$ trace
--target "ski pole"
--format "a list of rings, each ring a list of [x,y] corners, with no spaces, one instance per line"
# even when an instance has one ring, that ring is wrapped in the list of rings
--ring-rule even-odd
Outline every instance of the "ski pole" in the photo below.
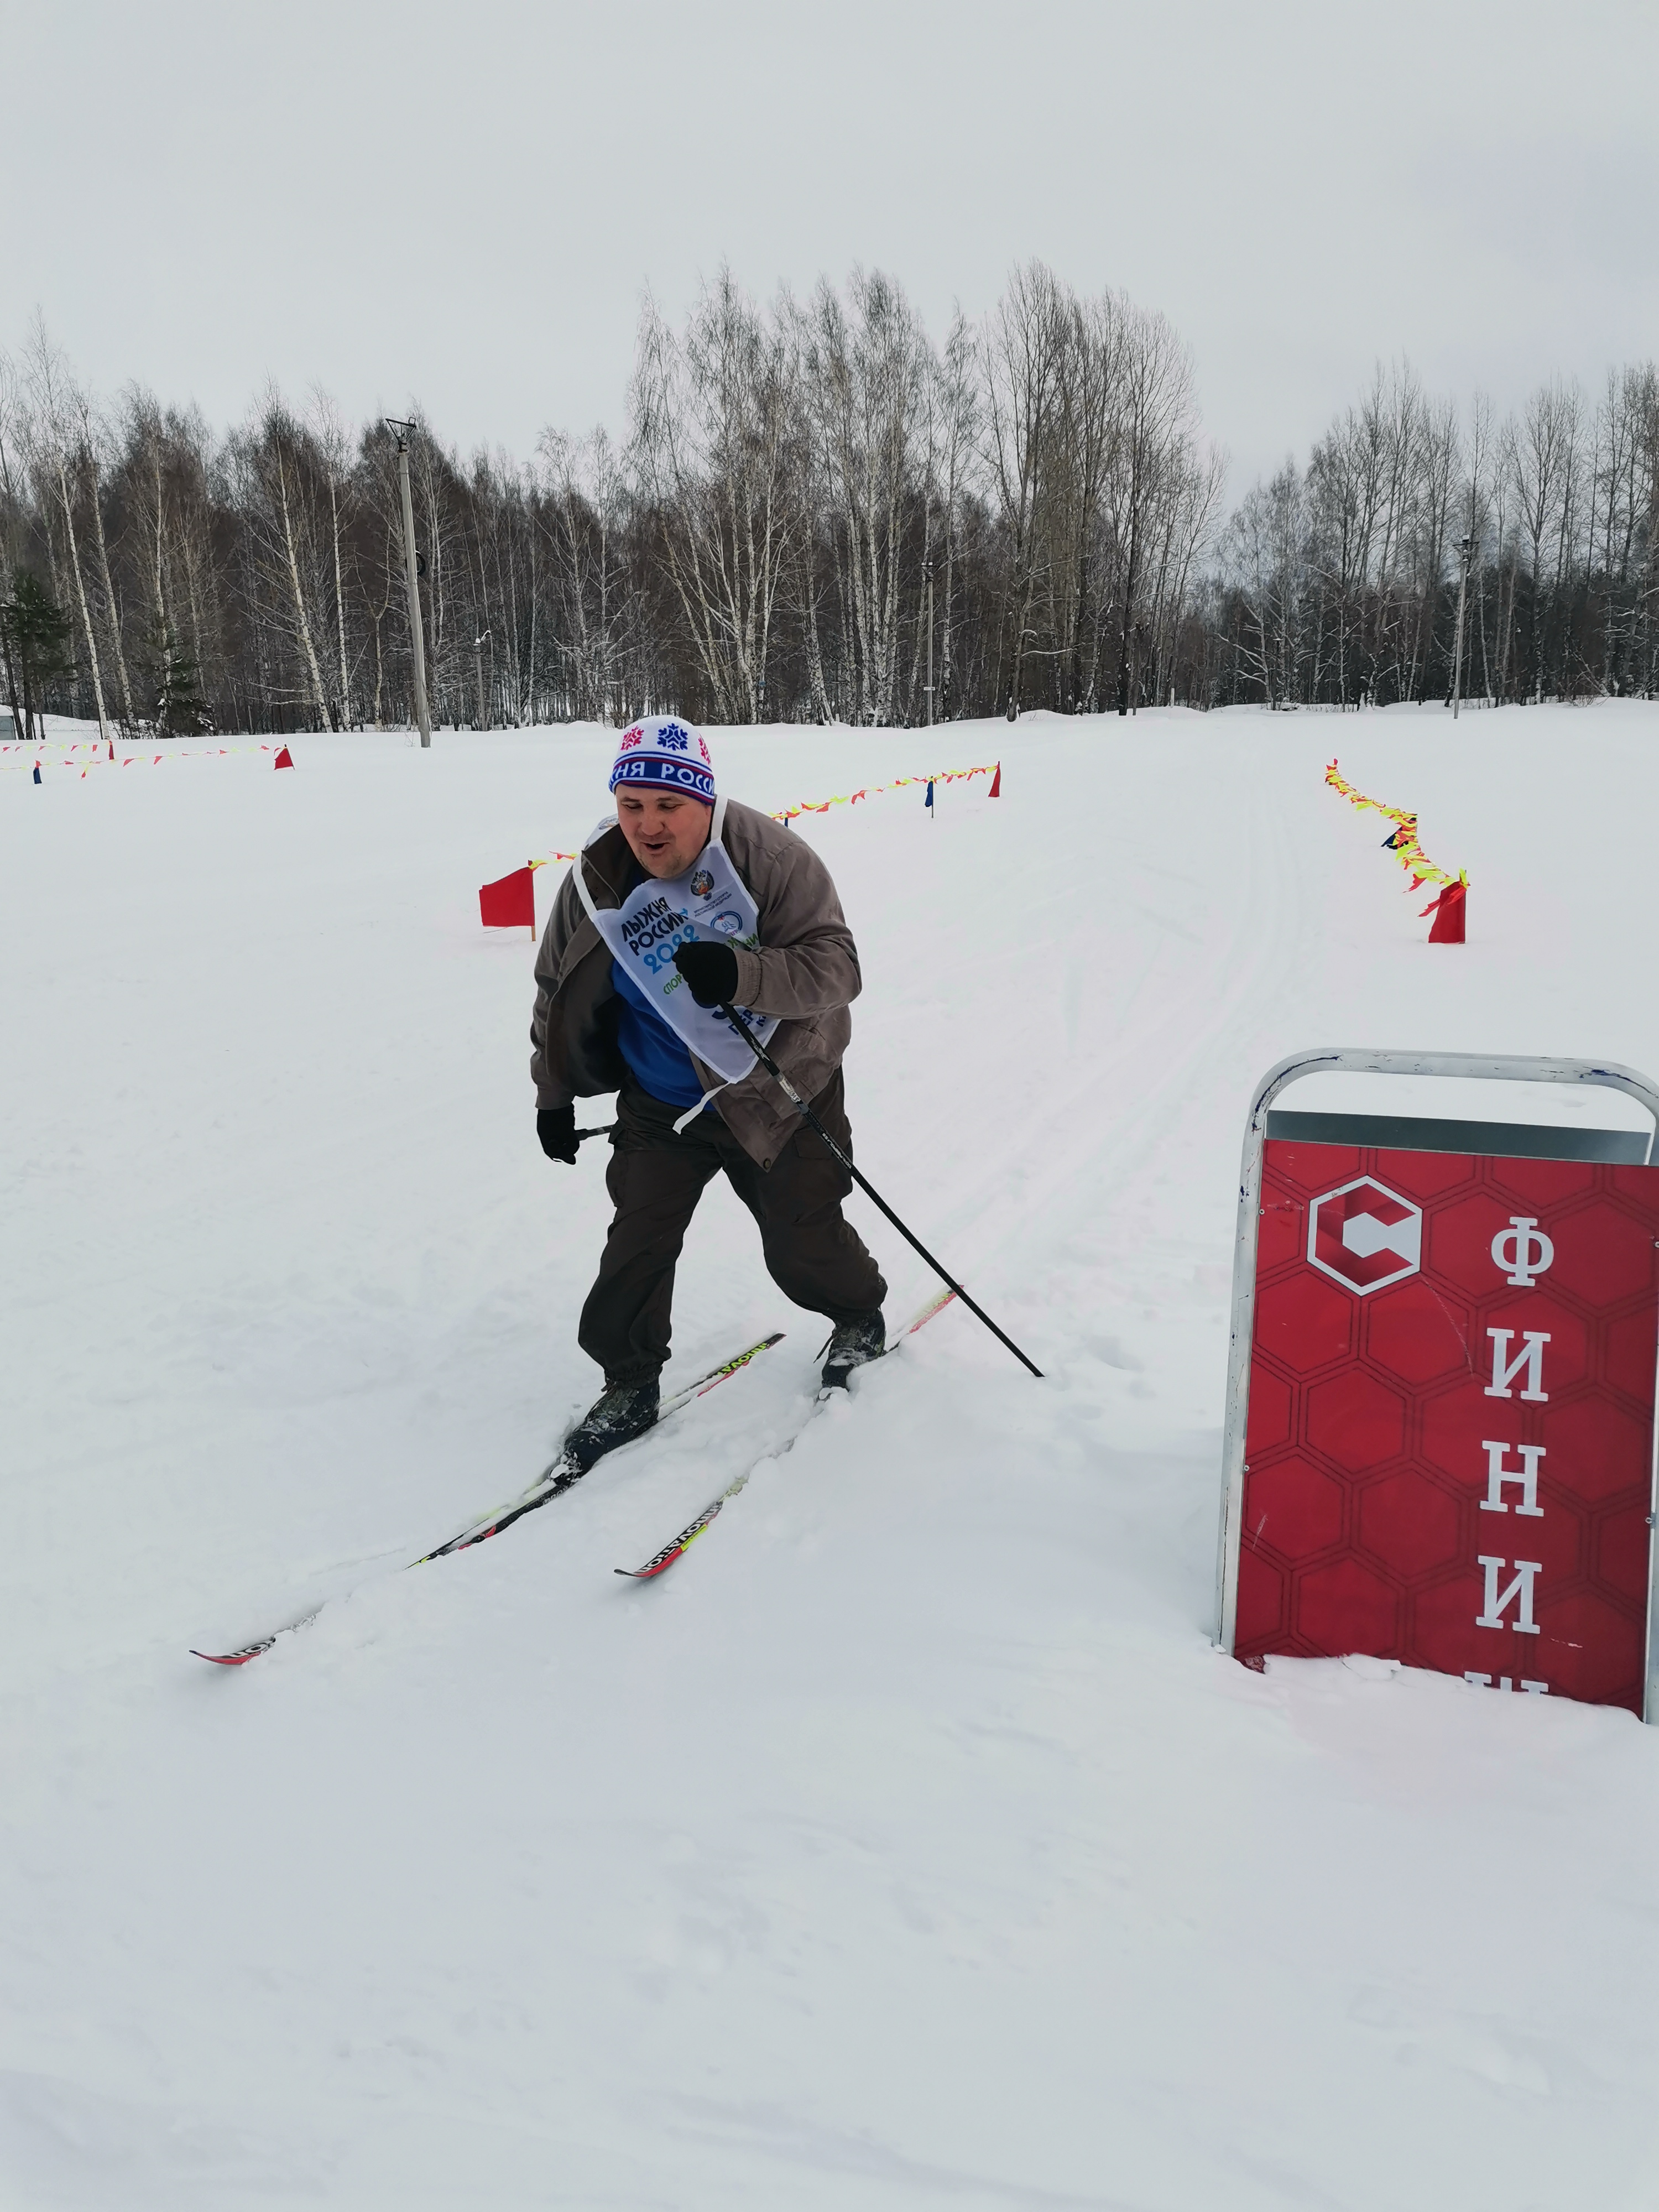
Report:
[[[612,1132],[617,1125],[613,1124],[578,1130],[574,1133],[578,1147],[584,1141],[590,1138],[607,1135]]]
[[[951,1291],[1033,1376],[1042,1380],[1042,1371],[986,1313],[900,1219],[830,1135],[811,1107],[757,1038],[743,1015],[732,1004],[722,1002],[720,1010],[749,1041],[760,1061],[857,1184]]]

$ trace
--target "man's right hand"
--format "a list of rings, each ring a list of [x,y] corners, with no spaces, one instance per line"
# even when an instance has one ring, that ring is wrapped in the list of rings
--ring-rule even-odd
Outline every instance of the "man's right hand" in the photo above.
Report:
[[[575,1127],[575,1109],[573,1103],[546,1109],[538,1109],[537,1115],[537,1133],[543,1150],[550,1160],[574,1165],[577,1161],[579,1147]]]

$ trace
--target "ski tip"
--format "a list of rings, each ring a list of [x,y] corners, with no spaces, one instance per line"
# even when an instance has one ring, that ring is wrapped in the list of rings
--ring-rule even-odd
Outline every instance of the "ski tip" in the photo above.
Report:
[[[657,1559],[638,1570],[616,1569],[614,1572],[627,1578],[641,1580],[655,1578],[683,1554],[685,1546],[680,1544],[666,1556]]]
[[[321,1609],[320,1604],[258,1641],[225,1654],[205,1653],[191,1646],[191,1655],[216,1666],[240,1667],[273,1649],[281,1635],[307,1626],[316,1620]]]

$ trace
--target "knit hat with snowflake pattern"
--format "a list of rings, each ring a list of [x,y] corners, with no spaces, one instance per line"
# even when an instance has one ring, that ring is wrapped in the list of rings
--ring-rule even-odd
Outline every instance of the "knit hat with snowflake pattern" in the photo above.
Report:
[[[632,724],[622,736],[610,779],[610,788],[614,793],[620,785],[676,790],[712,808],[716,798],[709,749],[701,733],[690,723],[674,716],[653,715]]]

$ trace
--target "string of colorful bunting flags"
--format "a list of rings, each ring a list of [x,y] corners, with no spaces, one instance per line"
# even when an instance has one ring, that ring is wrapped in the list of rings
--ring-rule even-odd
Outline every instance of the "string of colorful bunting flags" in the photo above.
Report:
[[[1334,759],[1325,770],[1325,781],[1358,809],[1375,811],[1397,825],[1383,843],[1383,850],[1392,850],[1411,878],[1406,888],[1412,892],[1428,884],[1443,886],[1436,898],[1422,912],[1420,918],[1435,917],[1429,939],[1430,943],[1465,943],[1468,877],[1466,870],[1455,876],[1430,861],[1419,840],[1417,813],[1391,807],[1363,794],[1344,779]]]
[[[848,794],[836,794],[822,802],[805,802],[774,811],[772,818],[787,823],[805,812],[827,813],[834,805],[855,805],[859,800],[895,790],[926,784],[929,794],[925,803],[931,805],[933,787],[988,775],[994,778],[988,796],[1000,797],[1000,762],[959,770],[899,778],[889,784],[863,787]]]
[[[186,759],[212,758],[254,754],[275,755],[274,766],[291,769],[295,764],[287,743],[276,747],[264,744],[188,749],[174,747],[152,755],[131,750],[117,755],[113,742],[100,739],[69,742],[46,740],[45,748],[39,743],[15,742],[0,744],[0,755],[19,754],[25,757],[15,760],[0,759],[0,772],[33,773],[33,781],[41,781],[40,768],[76,769],[76,754],[88,755],[86,765],[79,767],[79,776],[83,780],[92,765],[155,765]]]
[[[486,927],[528,927],[533,936],[535,922],[533,871],[553,862],[574,862],[574,853],[552,852],[532,860],[523,867],[479,888],[482,925]],[[935,787],[988,775],[993,778],[988,796],[1000,798],[1000,761],[964,769],[903,777],[882,786],[865,787],[847,794],[836,794],[821,802],[804,802],[773,811],[771,818],[787,825],[805,812],[826,814],[834,805],[855,805],[859,800],[903,788],[926,785],[925,805],[931,813],[935,805]]]

